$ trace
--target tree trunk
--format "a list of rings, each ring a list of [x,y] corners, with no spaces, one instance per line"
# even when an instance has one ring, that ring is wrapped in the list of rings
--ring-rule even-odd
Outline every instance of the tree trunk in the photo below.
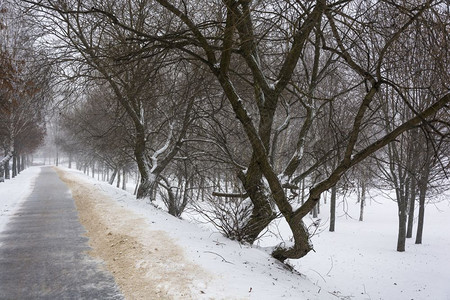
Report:
[[[4,163],[5,179],[10,179],[10,171],[9,160],[8,160]]]
[[[21,157],[20,155],[16,155],[16,161],[17,159],[16,166],[17,170],[16,171],[16,175],[20,174],[21,170]]]
[[[409,196],[410,196],[409,203],[408,218],[407,229],[406,238],[411,238],[413,233],[414,214],[415,210],[415,209],[416,187],[417,183],[414,175],[412,175],[412,179]]]
[[[125,169],[123,169],[122,180],[122,189],[125,190],[126,190],[126,173]]]
[[[398,238],[397,245],[397,251],[400,252],[405,252],[406,236],[406,222],[407,220],[406,203],[403,198],[401,202],[399,198],[398,200],[399,220]]]
[[[416,238],[415,244],[421,244],[422,242],[424,222],[425,206],[426,195],[428,188],[428,183],[430,174],[431,162],[431,146],[427,145],[427,151],[424,164],[424,167],[422,171],[421,176],[419,180],[419,211]]]
[[[247,174],[238,174],[238,177],[241,181],[253,205],[252,213],[248,221],[243,227],[242,240],[252,244],[263,230],[269,225],[271,221],[275,219],[276,215],[273,210],[271,204],[272,199],[270,199],[271,195],[270,189],[266,185],[262,177],[262,175],[257,165],[255,165],[256,161],[252,160]]]
[[[136,181],[136,183],[133,195],[137,195],[137,193],[139,185],[140,180],[140,176],[139,172],[137,172]]]
[[[116,187],[119,188],[120,188],[121,179],[121,175],[120,168],[117,172],[117,180]]]
[[[16,154],[13,154],[12,172],[12,178],[15,178],[17,174],[17,158]]]
[[[364,180],[361,183],[361,188],[360,203],[360,212],[359,221],[363,221],[364,217],[364,207],[366,203],[366,184]]]
[[[4,165],[2,164],[0,164],[0,182],[4,182],[5,178],[4,177]]]
[[[276,247],[272,254],[273,257],[281,261],[284,261],[288,258],[296,257],[299,258],[305,256],[308,252],[312,250],[312,245],[309,239],[309,233],[302,219],[293,217],[291,220],[287,220],[290,227],[292,231],[294,239],[294,246],[287,249],[282,247]]]
[[[316,207],[317,205],[317,214],[320,215],[320,209],[321,205],[320,204],[320,200],[318,201]]]
[[[27,157],[26,155],[22,155],[21,158],[20,171],[26,170],[25,169],[27,166],[28,168],[27,163]]]
[[[329,230],[330,232],[334,232],[335,231],[335,227],[336,209],[336,200],[337,188],[335,184],[331,189],[330,206],[330,223]]]
[[[318,216],[318,208],[319,202],[317,202],[317,203],[314,207],[312,211],[312,216],[313,218],[317,218]]]
[[[419,191],[419,211],[417,229],[415,244],[422,244],[422,240],[424,223],[425,205],[426,187],[421,187]]]
[[[107,182],[111,185],[113,185],[114,181],[115,181],[115,177],[116,177],[118,171],[116,167],[113,171],[113,174],[112,172],[110,179],[109,177],[109,182]]]

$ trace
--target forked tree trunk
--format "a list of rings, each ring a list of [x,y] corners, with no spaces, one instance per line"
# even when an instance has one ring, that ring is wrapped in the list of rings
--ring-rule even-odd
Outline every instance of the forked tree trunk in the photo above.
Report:
[[[252,244],[264,229],[276,218],[276,214],[274,212],[270,203],[271,199],[270,198],[270,192],[261,179],[256,182],[252,180],[246,183],[246,190],[253,204],[252,214],[251,214],[250,218],[243,228],[243,240],[251,244]]]
[[[136,140],[134,152],[140,175],[140,183],[136,195],[137,199],[143,199],[149,197],[151,201],[155,201],[156,192],[156,188],[157,178],[159,174],[152,174],[149,168],[149,164],[146,157],[146,138],[144,126],[140,124],[136,124]]]

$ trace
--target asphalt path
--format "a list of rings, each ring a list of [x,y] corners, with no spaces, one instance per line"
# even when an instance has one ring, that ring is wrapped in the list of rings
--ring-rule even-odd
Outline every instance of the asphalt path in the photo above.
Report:
[[[79,222],[76,207],[67,187],[59,178],[54,170],[50,167],[43,167],[35,183],[35,188],[16,214],[11,219],[5,230],[0,235],[0,299],[123,299],[114,281],[113,277],[104,267],[101,261],[95,260],[86,253],[89,249],[88,240],[84,235],[85,231]]]

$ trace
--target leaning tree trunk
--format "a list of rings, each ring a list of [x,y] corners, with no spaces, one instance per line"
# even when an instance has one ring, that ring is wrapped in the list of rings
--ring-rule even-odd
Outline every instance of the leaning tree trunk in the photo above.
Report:
[[[140,175],[140,183],[136,195],[138,199],[142,199],[151,196],[154,188],[156,188],[156,178],[151,174],[147,160],[145,155],[146,147],[146,140],[145,131],[144,127],[140,124],[135,124],[136,128],[136,139],[134,152]]]
[[[249,172],[246,176],[242,175],[238,176],[243,184],[246,191],[253,204],[252,214],[247,222],[243,227],[242,240],[251,244],[255,241],[260,234],[276,217],[271,204],[272,199],[270,199],[271,195],[270,190],[265,184],[262,178],[262,176],[259,170],[254,170],[254,173],[249,167]]]
[[[113,171],[113,173],[112,173],[110,178],[109,179],[108,183],[111,185],[113,185],[113,184],[115,180],[116,175],[117,175],[118,170],[116,167]]]
[[[307,228],[303,222],[302,218],[294,217],[293,219],[287,220],[294,237],[294,245],[289,248],[284,248],[280,247],[275,249],[272,253],[273,258],[284,261],[288,258],[299,258],[304,256],[313,249],[310,239],[310,235]]]

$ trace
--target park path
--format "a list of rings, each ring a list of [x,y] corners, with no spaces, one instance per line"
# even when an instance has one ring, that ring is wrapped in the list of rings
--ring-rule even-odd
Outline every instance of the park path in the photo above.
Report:
[[[33,191],[10,221],[5,230],[0,233],[0,299],[123,299],[113,277],[106,269],[101,261],[93,259],[87,253],[90,249],[85,230],[79,221],[78,214],[74,201],[69,190],[51,167],[43,167],[38,177]]]

